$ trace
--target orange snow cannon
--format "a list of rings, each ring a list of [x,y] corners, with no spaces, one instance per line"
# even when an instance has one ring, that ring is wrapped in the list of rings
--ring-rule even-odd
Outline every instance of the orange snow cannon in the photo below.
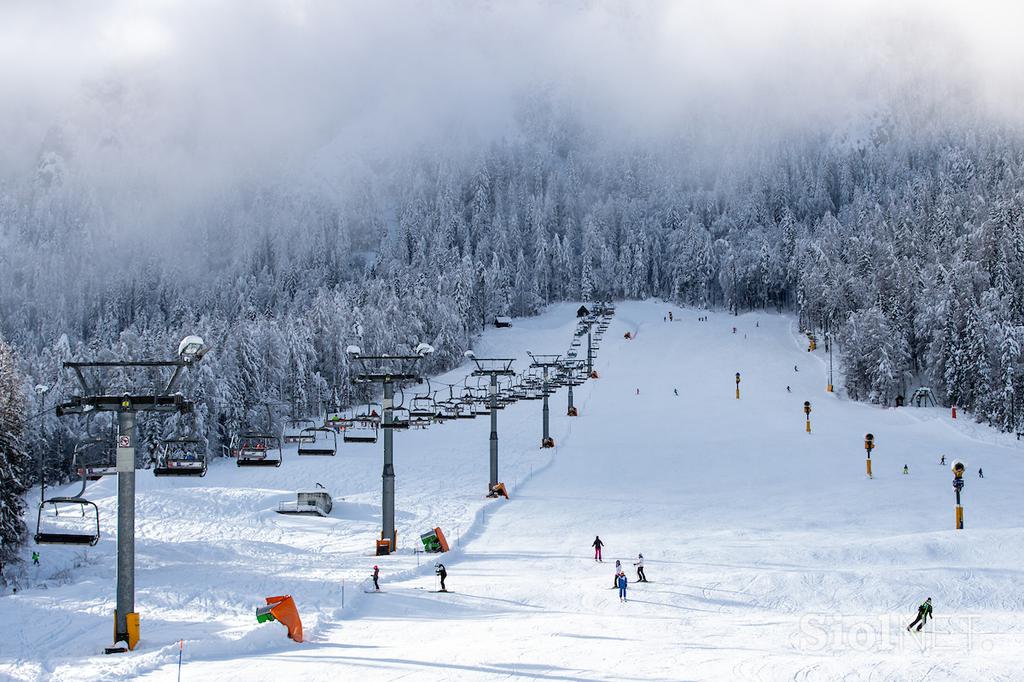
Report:
[[[440,527],[433,528],[435,533],[442,552],[449,552],[449,546],[445,537]]]
[[[289,595],[264,598],[268,606],[256,608],[257,623],[261,623],[276,620],[286,625],[288,637],[296,642],[301,643],[303,639],[302,624],[293,598]]]
[[[497,482],[491,489],[489,497],[497,497],[501,496],[505,498],[505,499],[509,499],[509,497],[506,486],[503,482]]]

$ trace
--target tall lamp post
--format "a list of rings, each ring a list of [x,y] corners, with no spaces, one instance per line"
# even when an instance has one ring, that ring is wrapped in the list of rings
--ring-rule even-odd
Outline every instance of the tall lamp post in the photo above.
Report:
[[[498,444],[497,421],[498,407],[497,403],[498,389],[498,376],[514,376],[514,371],[510,370],[515,359],[501,358],[479,358],[470,350],[464,354],[476,364],[473,376],[490,376],[489,392],[491,425],[489,441],[490,445],[490,459],[488,493],[488,497],[497,497],[503,490],[507,498],[507,490],[498,480]]]

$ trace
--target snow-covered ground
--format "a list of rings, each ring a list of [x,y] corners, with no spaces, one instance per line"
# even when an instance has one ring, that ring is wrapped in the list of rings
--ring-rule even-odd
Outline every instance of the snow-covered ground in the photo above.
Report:
[[[399,553],[378,559],[370,553],[379,528],[381,445],[344,445],[336,459],[299,459],[292,448],[280,469],[246,470],[220,460],[203,480],[139,478],[137,608],[142,616],[142,640],[135,653],[99,656],[110,638],[114,580],[114,480],[103,480],[88,489],[103,511],[105,539],[88,551],[45,547],[31,587],[3,597],[0,675],[16,679],[175,679],[179,639],[185,639],[182,680],[484,679],[518,677],[541,680],[634,679],[1014,679],[1024,647],[1021,486],[1024,470],[1019,443],[937,409],[879,409],[826,394],[822,349],[809,355],[790,318],[764,313],[735,317],[676,310],[676,322],[663,322],[667,304],[622,303],[598,355],[600,378],[577,389],[578,419],[565,417],[565,388],[552,399],[553,450],[539,450],[541,402],[521,402],[500,413],[501,473],[513,499],[486,501],[488,419],[479,418],[396,435]],[[564,352],[572,336],[574,306],[560,304],[540,317],[485,334],[479,354],[512,354],[525,366],[525,351]],[[257,625],[252,612],[265,595],[293,594],[303,619],[307,642],[295,645],[277,623]],[[332,518],[283,517],[272,509],[318,481],[337,498]],[[433,555],[414,555],[419,533],[439,524],[457,547],[445,556],[450,594],[434,594]],[[951,472],[937,463],[942,454],[967,460],[966,530],[955,532]],[[637,552],[644,552],[650,584],[631,584],[627,604],[612,589],[612,562],[619,557],[630,571]],[[927,595],[933,598],[937,618],[921,636],[903,630]],[[863,435],[875,433],[874,480],[864,475]],[[372,564],[381,565],[385,593],[363,594]],[[606,543],[604,563],[594,562],[590,545],[597,533]],[[804,432],[803,400],[812,401],[812,435]],[[742,399],[733,396],[736,371],[742,372]],[[466,367],[442,380],[464,377]]]

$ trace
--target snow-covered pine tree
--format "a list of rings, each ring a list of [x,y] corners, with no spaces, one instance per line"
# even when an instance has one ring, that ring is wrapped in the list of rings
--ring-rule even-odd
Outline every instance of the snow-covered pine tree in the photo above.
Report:
[[[25,409],[27,397],[23,395],[23,379],[17,365],[17,358],[9,345],[0,337],[0,557],[5,561],[10,560],[24,539],[26,529],[24,519],[24,501],[22,496],[28,488],[28,457],[24,447]]]

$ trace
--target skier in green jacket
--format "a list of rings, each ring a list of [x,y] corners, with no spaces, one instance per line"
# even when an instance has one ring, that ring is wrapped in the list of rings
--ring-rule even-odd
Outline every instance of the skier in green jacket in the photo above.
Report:
[[[917,617],[911,624],[906,627],[909,632],[913,626],[917,625],[916,631],[921,631],[927,621],[932,615],[931,597],[928,597],[919,607]]]

